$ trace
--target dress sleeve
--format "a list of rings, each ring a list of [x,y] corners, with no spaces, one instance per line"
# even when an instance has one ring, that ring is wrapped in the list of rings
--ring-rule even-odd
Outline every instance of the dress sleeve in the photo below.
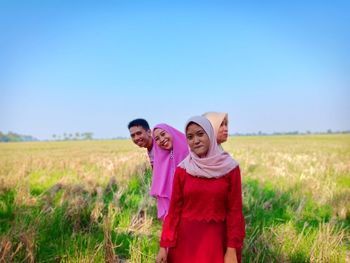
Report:
[[[175,173],[173,183],[172,193],[168,215],[165,218],[162,230],[162,234],[160,242],[160,247],[172,247],[176,246],[177,234],[177,230],[181,215],[182,211],[183,203],[183,187],[181,178],[183,177],[183,171],[178,168]]]
[[[226,220],[227,228],[226,227],[227,246],[233,248],[243,248],[243,241],[245,234],[245,225],[243,213],[242,208],[242,193],[241,178],[240,169],[238,165],[234,170],[230,172],[229,182],[228,203],[227,201],[228,207],[228,211]]]

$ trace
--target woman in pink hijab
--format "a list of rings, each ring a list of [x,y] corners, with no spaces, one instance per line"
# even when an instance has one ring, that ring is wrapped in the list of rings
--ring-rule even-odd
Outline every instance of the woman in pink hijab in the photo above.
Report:
[[[213,128],[208,119],[202,116],[197,116],[189,119],[185,127],[187,142],[191,152],[179,165],[175,172],[172,195],[168,214],[164,221],[160,243],[160,249],[156,259],[156,263],[167,262],[183,263],[188,262],[206,263],[241,262],[241,251],[245,234],[244,219],[242,209],[242,196],[240,171],[238,163],[227,153],[219,149]]]
[[[176,129],[166,124],[158,124],[153,128],[154,152],[154,159],[152,181],[151,190],[150,194],[157,199],[157,213],[159,219],[164,220],[164,219],[168,212],[170,202],[173,180],[176,167],[189,153],[188,146],[186,140],[185,135]]]

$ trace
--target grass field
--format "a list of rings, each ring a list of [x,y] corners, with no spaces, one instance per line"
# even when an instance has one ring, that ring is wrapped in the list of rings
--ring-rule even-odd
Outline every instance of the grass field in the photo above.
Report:
[[[38,142],[32,143],[0,143],[0,262],[115,262],[116,258],[128,262],[154,262],[157,251],[161,225],[156,218],[156,209],[154,201],[148,194],[151,178],[151,173],[145,151],[136,147],[129,140],[109,141]],[[231,137],[224,147],[240,164],[242,170],[245,218],[247,233],[243,255],[243,262],[350,262],[350,135],[309,135],[301,136]]]

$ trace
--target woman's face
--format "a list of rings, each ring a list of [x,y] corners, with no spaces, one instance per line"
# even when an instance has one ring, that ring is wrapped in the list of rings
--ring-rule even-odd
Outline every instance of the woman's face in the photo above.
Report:
[[[193,123],[187,126],[186,133],[187,142],[192,152],[194,152],[197,156],[201,158],[205,157],[209,149],[210,143],[209,137],[202,127],[197,124]]]
[[[226,115],[220,126],[218,131],[217,138],[217,143],[220,144],[227,141],[228,135],[228,119]]]
[[[157,127],[154,131],[154,139],[158,146],[163,149],[165,150],[169,150],[170,151],[173,147],[172,137],[169,133],[162,129],[158,128]]]

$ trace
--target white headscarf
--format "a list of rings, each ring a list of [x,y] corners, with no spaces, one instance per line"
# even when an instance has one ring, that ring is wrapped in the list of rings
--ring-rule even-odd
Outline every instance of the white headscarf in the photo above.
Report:
[[[195,123],[203,128],[209,138],[210,144],[208,151],[205,157],[201,158],[190,150],[189,155],[178,165],[187,171],[190,174],[194,176],[210,178],[218,178],[225,175],[237,166],[238,164],[228,153],[221,150],[219,148],[216,141],[216,137],[212,126],[208,119],[202,116],[196,116],[191,118],[186,122],[185,131],[186,133],[187,128],[190,123]]]
[[[223,122],[224,118],[228,116],[228,114],[224,112],[208,112],[203,114],[203,116],[207,118],[209,120],[213,127],[214,131],[215,137],[217,137],[218,133],[220,127],[222,122]]]

